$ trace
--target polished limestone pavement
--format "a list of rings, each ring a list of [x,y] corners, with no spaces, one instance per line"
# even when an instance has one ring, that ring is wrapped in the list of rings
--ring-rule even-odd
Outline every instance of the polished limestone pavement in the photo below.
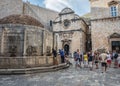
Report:
[[[53,72],[39,73],[30,74],[18,75],[0,75],[0,86],[120,86],[120,68],[118,69],[113,68],[109,68],[107,72],[102,74],[100,69],[95,69],[92,71],[91,71],[87,68],[77,68],[77,70],[74,66],[74,62],[72,58],[71,60],[73,62],[73,66],[72,66],[67,69],[57,71]]]

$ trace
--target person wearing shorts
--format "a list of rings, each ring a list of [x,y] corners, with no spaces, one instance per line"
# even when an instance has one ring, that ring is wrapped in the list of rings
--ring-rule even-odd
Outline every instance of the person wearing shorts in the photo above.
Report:
[[[111,60],[111,54],[109,52],[107,55],[107,63],[108,67],[111,67],[111,62],[112,58]]]
[[[84,55],[84,67],[88,67],[88,56],[86,52]]]
[[[120,53],[117,59],[118,63],[118,67],[120,68]]]
[[[79,49],[77,49],[77,52],[75,54],[75,58],[76,66],[74,67],[80,67],[81,69],[81,59]]]
[[[93,57],[91,51],[88,57],[88,61],[90,70],[93,70]]]
[[[96,51],[95,50],[94,56],[94,60],[96,67],[96,69],[100,68],[98,67],[99,59],[99,53]]]
[[[102,73],[105,72],[106,72],[107,68],[107,54],[105,53],[101,53],[103,54],[100,54],[101,61]]]

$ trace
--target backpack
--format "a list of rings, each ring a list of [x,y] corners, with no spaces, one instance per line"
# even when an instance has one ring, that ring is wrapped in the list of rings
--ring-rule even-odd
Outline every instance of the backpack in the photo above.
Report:
[[[118,56],[117,52],[114,56],[114,57],[116,60]]]

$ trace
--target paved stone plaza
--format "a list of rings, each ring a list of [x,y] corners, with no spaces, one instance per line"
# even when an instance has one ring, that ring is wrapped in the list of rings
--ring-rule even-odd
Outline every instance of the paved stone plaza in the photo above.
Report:
[[[89,71],[89,69],[88,68],[76,69],[75,68],[73,63],[73,66],[72,66],[68,69],[61,70],[56,72],[38,73],[34,74],[20,75],[0,75],[0,86],[120,86],[120,69],[117,69],[111,68],[106,72],[108,73],[101,73],[100,68],[99,70]]]

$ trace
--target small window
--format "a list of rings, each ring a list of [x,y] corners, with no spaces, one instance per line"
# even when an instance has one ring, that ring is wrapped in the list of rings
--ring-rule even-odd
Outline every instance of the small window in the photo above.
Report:
[[[50,21],[50,26],[52,26],[52,22],[53,23],[51,19]]]
[[[117,15],[117,7],[115,6],[110,6],[110,10],[111,14],[112,17],[116,17]]]

